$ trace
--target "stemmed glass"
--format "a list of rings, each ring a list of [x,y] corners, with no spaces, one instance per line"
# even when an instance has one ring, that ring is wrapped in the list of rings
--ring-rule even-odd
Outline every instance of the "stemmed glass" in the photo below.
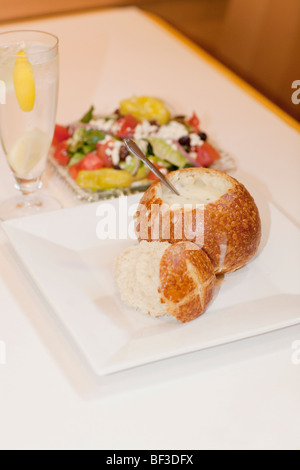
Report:
[[[14,176],[20,195],[6,201],[0,205],[0,219],[5,220],[60,208],[58,201],[40,192],[42,186],[41,177],[45,169],[47,157],[50,147],[54,130],[56,115],[58,92],[58,38],[52,34],[38,31],[21,30],[0,33],[0,82],[2,93],[2,102],[0,99],[0,133],[1,143],[9,166]]]

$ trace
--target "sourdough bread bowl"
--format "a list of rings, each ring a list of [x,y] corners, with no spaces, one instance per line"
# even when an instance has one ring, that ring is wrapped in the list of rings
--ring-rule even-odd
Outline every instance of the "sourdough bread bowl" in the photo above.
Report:
[[[253,198],[244,186],[234,178],[217,170],[205,168],[188,168],[170,173],[167,177],[179,192],[180,197],[173,193],[159,181],[154,182],[141,198],[136,215],[136,231],[138,240],[155,241],[174,243],[181,241],[189,241],[195,243],[204,250],[209,257],[214,267],[216,273],[226,273],[234,271],[246,265],[256,253],[261,239],[261,223],[258,209]]]
[[[167,242],[150,242],[143,241],[127,249],[116,259],[115,268],[115,279],[119,289],[122,301],[127,305],[154,317],[171,316],[183,323],[188,322],[198,317],[205,311],[213,296],[216,280],[213,266],[205,252],[196,245],[190,242],[182,242],[171,244]]]

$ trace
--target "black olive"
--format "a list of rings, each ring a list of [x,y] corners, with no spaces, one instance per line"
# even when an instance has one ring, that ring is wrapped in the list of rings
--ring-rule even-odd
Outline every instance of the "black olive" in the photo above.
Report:
[[[188,136],[184,136],[180,138],[178,142],[179,142],[180,145],[190,147],[190,137]]]
[[[207,134],[203,132],[201,132],[198,134],[202,141],[206,141],[207,139]]]
[[[129,154],[129,152],[126,146],[124,145],[123,144],[120,148],[119,155],[120,160],[123,161],[124,161]]]

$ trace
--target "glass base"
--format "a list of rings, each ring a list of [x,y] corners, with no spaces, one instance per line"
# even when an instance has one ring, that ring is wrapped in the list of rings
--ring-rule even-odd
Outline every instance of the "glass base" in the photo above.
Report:
[[[35,215],[42,213],[61,209],[60,203],[55,199],[51,197],[41,194],[36,195],[26,195],[28,196],[19,195],[4,202],[0,206],[0,220],[3,221],[7,220]]]

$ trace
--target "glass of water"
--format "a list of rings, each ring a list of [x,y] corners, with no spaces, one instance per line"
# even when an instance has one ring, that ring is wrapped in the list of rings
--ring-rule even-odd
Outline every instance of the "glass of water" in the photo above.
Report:
[[[58,93],[59,70],[58,61],[58,38],[50,33],[35,31],[21,30],[5,32],[0,34],[0,81],[2,85],[2,103],[0,103],[0,140],[9,166],[14,176],[17,188],[20,192],[19,196],[0,204],[0,219],[5,220],[60,208],[58,201],[40,192],[42,186],[41,177],[45,169],[48,154],[51,144],[55,125]]]

